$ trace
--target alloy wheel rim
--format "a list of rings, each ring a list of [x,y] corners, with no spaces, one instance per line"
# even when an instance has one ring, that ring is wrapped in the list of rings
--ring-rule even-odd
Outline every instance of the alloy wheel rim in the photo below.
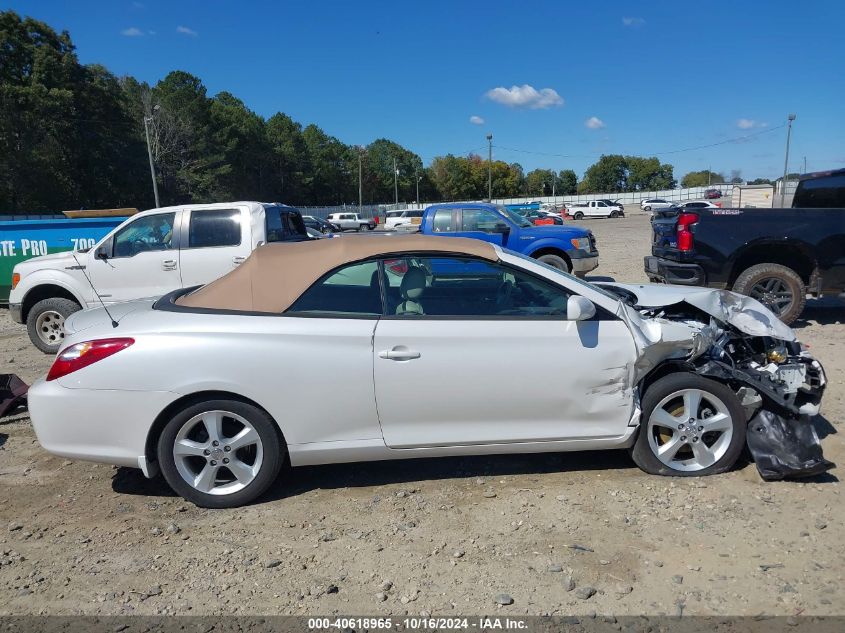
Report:
[[[726,454],[733,436],[733,421],[728,409],[723,401],[710,393],[699,389],[690,388],[676,391],[662,399],[650,414],[646,430],[650,448],[661,463],[675,470],[689,472],[703,470],[717,463]]]
[[[36,330],[40,340],[48,345],[59,345],[65,337],[64,327],[65,317],[58,312],[53,310],[49,310],[42,313],[37,317],[36,324]]]
[[[750,294],[752,298],[756,299],[762,303],[773,312],[778,315],[785,313],[793,301],[793,294],[788,285],[778,278],[763,278],[753,285]]]
[[[228,495],[242,490],[254,481],[260,471],[263,461],[263,446],[260,436],[252,424],[240,415],[228,411],[212,410],[195,415],[183,424],[176,436],[172,450],[176,468],[183,480],[194,489],[205,494],[216,495]]]

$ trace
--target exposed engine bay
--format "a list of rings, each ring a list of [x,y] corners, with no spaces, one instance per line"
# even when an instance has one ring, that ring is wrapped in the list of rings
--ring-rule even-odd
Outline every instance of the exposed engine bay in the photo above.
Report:
[[[641,357],[636,378],[641,385],[647,384],[650,376],[668,363],[678,370],[693,372],[727,385],[737,394],[746,412],[747,444],[762,477],[767,480],[817,475],[835,466],[824,458],[811,417],[818,413],[827,381],[823,367],[796,339],[794,333],[756,300],[730,292],[696,288],[659,287],[601,283],[603,289],[619,297],[627,308],[626,315],[640,347]]]

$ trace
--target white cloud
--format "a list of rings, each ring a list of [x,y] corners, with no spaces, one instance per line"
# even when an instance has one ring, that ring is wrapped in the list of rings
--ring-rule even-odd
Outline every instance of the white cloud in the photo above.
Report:
[[[198,37],[198,32],[188,27],[179,25],[181,26],[177,26],[176,31],[178,33],[193,37]]]
[[[554,89],[544,88],[539,91],[529,84],[518,86],[514,85],[509,89],[502,87],[497,87],[486,92],[484,96],[493,101],[514,108],[544,109],[563,105],[564,100]]]
[[[585,126],[590,129],[600,129],[606,127],[606,124],[600,119],[598,117],[592,116],[585,121]]]
[[[121,35],[129,37],[138,37],[144,35],[143,31],[135,27],[130,27],[121,31]]]
[[[646,22],[644,18],[638,17],[623,17],[622,20],[624,26],[629,27],[636,27],[643,26]]]
[[[483,125],[485,122],[483,118],[479,116],[475,115],[474,115],[469,118],[470,123],[477,125]]]
[[[745,118],[738,119],[736,124],[739,129],[747,129],[760,128],[767,127],[767,123]]]

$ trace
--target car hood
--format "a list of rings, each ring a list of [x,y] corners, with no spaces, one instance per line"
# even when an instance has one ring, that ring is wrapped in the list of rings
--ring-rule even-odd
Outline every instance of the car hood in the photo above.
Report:
[[[15,266],[20,273],[26,272],[26,273],[45,268],[62,268],[67,265],[76,265],[73,251],[63,251],[29,258]],[[79,264],[84,265],[86,254],[77,252],[75,257],[79,260]]]
[[[548,225],[525,227],[520,227],[519,232],[520,239],[529,238],[555,238],[564,240],[568,240],[574,238],[589,237],[589,231],[584,228],[553,224]]]
[[[629,284],[604,282],[597,285],[609,288],[617,287],[632,293],[637,297],[636,308],[657,308],[686,303],[702,311],[721,322],[728,324],[745,334],[752,336],[766,336],[786,341],[796,341],[793,330],[779,320],[777,316],[755,299],[728,291],[697,287],[688,287],[657,284]]]

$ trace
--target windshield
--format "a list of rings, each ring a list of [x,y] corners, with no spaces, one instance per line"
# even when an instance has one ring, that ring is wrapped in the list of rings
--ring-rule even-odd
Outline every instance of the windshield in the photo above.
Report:
[[[496,208],[500,214],[509,219],[518,226],[522,228],[532,227],[534,225],[525,218],[516,212],[496,204]]]
[[[403,215],[404,211],[391,211],[387,213],[387,217],[389,218],[393,218],[400,217]]]

